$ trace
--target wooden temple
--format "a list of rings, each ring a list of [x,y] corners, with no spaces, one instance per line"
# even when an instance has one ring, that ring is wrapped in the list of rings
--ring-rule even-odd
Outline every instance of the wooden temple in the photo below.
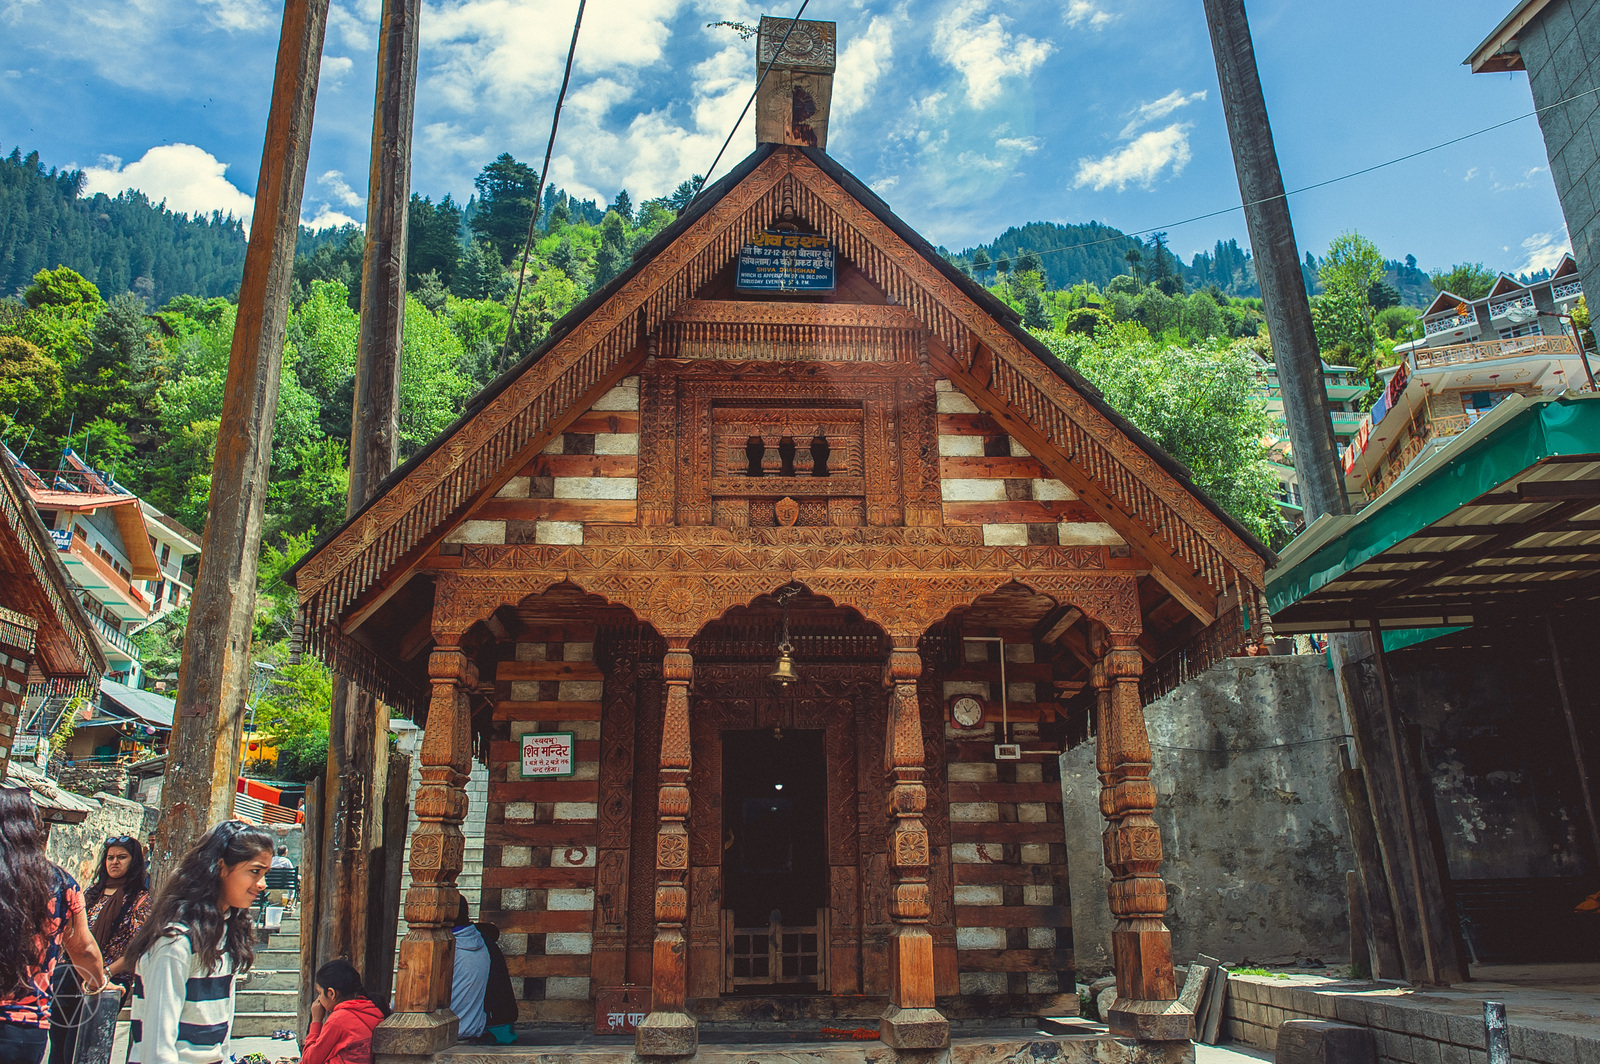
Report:
[[[481,918],[497,924],[526,1022],[591,1024],[629,989],[641,1056],[694,1054],[700,1021],[881,1016],[882,1040],[899,1049],[947,1045],[951,1020],[1076,1012],[1058,753],[1092,736],[1098,747],[1118,982],[1113,1032],[1150,1039],[1185,1039],[1190,1018],[1178,1011],[1143,704],[1260,631],[1263,571],[1270,554],[1192,485],[1187,474],[1021,329],[1016,315],[951,266],[823,151],[835,43],[832,23],[799,22],[761,93],[758,149],[637,255],[630,269],[564,317],[539,349],[484,390],[458,422],[381,484],[371,501],[295,570],[306,648],[426,726],[394,1014],[378,1031],[380,1058],[423,1057],[456,1041],[448,999],[470,759],[490,770]],[[768,60],[789,20],[765,19],[758,49]]]

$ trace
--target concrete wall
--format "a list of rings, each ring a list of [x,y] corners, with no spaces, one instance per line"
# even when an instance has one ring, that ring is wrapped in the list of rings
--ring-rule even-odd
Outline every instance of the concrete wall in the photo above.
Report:
[[[1600,0],[1554,0],[1517,36],[1537,108],[1544,109],[1564,99],[1579,97],[1559,107],[1541,111],[1540,119],[1552,172],[1586,292],[1600,290],[1600,219],[1600,95],[1591,91],[1600,86]]]
[[[1345,872],[1354,867],[1338,781],[1337,738],[1343,731],[1333,676],[1320,656],[1230,658],[1146,708],[1158,798],[1156,818],[1163,835],[1169,902],[1168,921],[1178,962],[1186,963],[1202,952],[1226,961],[1284,962],[1315,957],[1329,963],[1349,960]],[[1081,980],[1110,970],[1111,919],[1107,905],[1094,744],[1091,740],[1062,755],[1062,775],[1076,961]]]
[[[55,824],[51,826],[46,850],[48,858],[70,873],[86,888],[93,877],[106,838],[122,835],[130,835],[143,841],[146,837],[146,806],[100,791],[92,800],[99,803],[99,808],[79,824]]]

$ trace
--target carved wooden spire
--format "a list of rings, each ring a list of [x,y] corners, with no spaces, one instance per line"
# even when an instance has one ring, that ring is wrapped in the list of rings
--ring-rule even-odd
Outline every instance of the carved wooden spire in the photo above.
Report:
[[[760,87],[757,102],[757,142],[809,146],[825,150],[831,101],[831,92],[837,53],[835,23],[762,16],[757,41],[757,76],[771,63],[771,72]]]

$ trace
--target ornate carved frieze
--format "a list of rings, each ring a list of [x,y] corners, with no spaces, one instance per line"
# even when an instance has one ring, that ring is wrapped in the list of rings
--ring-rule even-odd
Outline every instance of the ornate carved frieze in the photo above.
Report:
[[[687,302],[660,328],[659,353],[662,358],[768,362],[821,361],[861,363],[894,362],[916,364],[924,327],[905,307],[875,305],[693,300]]]

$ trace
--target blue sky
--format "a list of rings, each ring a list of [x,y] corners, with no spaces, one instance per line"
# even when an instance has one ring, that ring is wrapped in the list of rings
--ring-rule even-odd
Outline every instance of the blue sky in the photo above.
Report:
[[[1200,0],[813,0],[805,17],[838,21],[841,53],[829,150],[932,241],[958,249],[1032,220],[1099,221],[1130,231],[1166,227],[1173,250],[1187,255],[1245,231],[1240,213],[1181,226],[1172,223],[1240,202]],[[260,158],[282,0],[0,0],[0,146],[39,150],[48,164],[87,166],[95,191],[134,186],[178,209],[249,210]],[[1525,74],[1471,75],[1460,61],[1510,10],[1511,0],[1394,3],[1390,0],[1251,0],[1249,11],[1286,182],[1292,188],[1359,169],[1532,110]],[[792,12],[740,0],[591,0],[551,176],[575,195],[608,199],[624,186],[637,202],[707,168],[754,83],[753,45],[707,22]],[[1550,265],[1567,239],[1536,121],[1529,119],[1445,150],[1292,200],[1301,249],[1321,252],[1341,230],[1358,229],[1394,258],[1414,253],[1425,268],[1472,260],[1511,270]],[[467,199],[475,173],[501,150],[537,165],[577,0],[425,0],[413,184],[423,194]],[[309,220],[363,219],[379,0],[333,0],[303,215]],[[738,132],[722,170],[754,146],[748,127]]]

